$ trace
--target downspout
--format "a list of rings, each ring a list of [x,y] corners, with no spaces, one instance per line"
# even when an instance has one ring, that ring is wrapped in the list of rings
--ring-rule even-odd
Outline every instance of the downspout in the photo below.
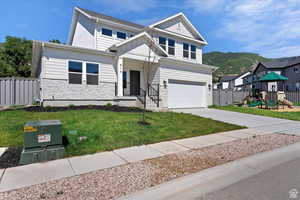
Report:
[[[40,57],[41,63],[40,62],[41,66],[41,70],[39,78],[39,82],[40,94],[40,104],[43,108],[44,99],[43,96],[42,81],[42,76],[44,76],[44,66],[43,53],[45,46],[44,42],[42,42],[41,47]]]

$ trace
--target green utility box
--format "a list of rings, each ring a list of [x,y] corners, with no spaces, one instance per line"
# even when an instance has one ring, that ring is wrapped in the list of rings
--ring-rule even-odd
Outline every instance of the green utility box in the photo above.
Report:
[[[64,147],[62,141],[61,126],[61,122],[58,120],[44,120],[42,121],[36,121],[28,122],[24,127],[24,146],[19,163],[23,165],[24,164],[28,164],[37,162],[41,162],[58,159],[63,157],[65,152]]]

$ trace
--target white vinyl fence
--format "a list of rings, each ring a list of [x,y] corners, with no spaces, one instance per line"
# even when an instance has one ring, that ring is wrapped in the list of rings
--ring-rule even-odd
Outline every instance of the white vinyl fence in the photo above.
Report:
[[[39,82],[37,79],[27,78],[0,78],[0,106],[22,105],[29,105],[39,98],[40,90]]]

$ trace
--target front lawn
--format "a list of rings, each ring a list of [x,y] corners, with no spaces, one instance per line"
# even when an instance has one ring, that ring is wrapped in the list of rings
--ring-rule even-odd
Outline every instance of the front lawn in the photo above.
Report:
[[[78,155],[110,150],[125,147],[159,142],[169,140],[197,136],[243,128],[242,127],[195,116],[189,114],[185,114],[169,112],[160,112],[146,113],[147,121],[152,124],[149,126],[144,126],[137,123],[141,118],[141,113],[117,112],[98,110],[93,109],[91,110],[75,110],[56,112],[31,112],[22,110],[4,111],[0,111],[0,146],[11,146],[9,147],[21,146],[23,142],[23,125],[27,122],[33,120],[50,120],[59,119],[63,124],[63,133],[68,139],[69,143],[66,148],[67,156]],[[79,136],[87,136],[86,140],[79,141]]]
[[[293,120],[300,121],[300,112],[278,112],[270,110],[261,109],[257,108],[240,107],[229,105],[231,106],[215,106],[215,105],[210,108],[214,108],[218,109],[231,111],[244,113],[251,114],[266,116],[278,118]]]

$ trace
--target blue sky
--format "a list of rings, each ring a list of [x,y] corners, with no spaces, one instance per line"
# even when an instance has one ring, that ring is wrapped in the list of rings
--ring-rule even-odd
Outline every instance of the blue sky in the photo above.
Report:
[[[249,52],[258,53],[264,56],[271,57],[300,56],[300,0],[10,0],[1,2],[0,23],[0,42],[4,41],[6,35],[22,37],[29,39],[47,41],[51,39],[58,39],[64,42],[67,40],[72,14],[73,7],[78,6],[98,12],[139,23],[144,25],[148,25],[159,20],[183,11],[209,43],[204,49],[205,52],[215,51],[232,52]]]

